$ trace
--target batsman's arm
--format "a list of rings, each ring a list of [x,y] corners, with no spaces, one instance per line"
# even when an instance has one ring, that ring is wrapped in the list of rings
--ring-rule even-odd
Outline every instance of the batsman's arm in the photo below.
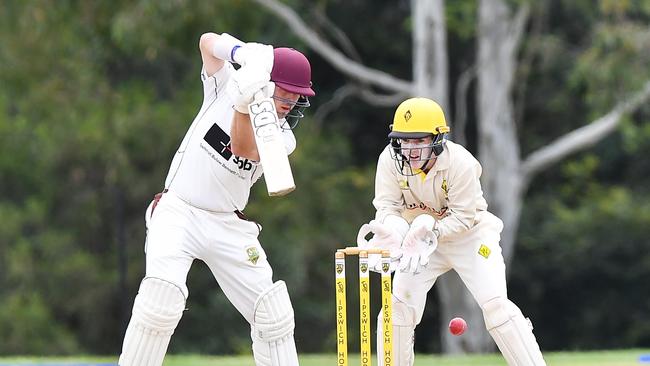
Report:
[[[219,43],[219,42],[224,43],[223,36],[218,34],[209,32],[201,35],[199,42],[199,48],[201,56],[205,70],[208,76],[212,76],[222,68],[224,64],[224,58],[220,58],[214,54],[215,45]]]
[[[234,155],[258,162],[261,160],[258,152],[253,129],[248,114],[244,114],[238,111],[235,111],[231,128],[231,150]]]
[[[199,47],[206,72],[210,76],[219,71],[223,66],[225,61],[238,64],[243,66],[253,62],[270,74],[273,64],[273,46],[257,43],[245,43],[227,33],[218,34],[209,32],[202,35],[199,42]]]

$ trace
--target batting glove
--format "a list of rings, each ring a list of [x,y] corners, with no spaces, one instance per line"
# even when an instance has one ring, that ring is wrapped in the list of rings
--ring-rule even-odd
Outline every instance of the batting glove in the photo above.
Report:
[[[272,70],[274,60],[273,47],[271,46],[258,43],[249,42],[235,49],[233,54],[234,58],[234,61],[241,65],[242,67],[256,65],[254,66],[270,74]]]
[[[233,102],[235,109],[241,113],[248,114],[248,105],[254,100],[256,92],[263,91],[264,96],[269,97],[273,95],[274,89],[274,85],[270,80],[270,74],[260,68],[253,65],[248,65],[242,67],[233,73],[227,86],[227,92],[230,96]]]

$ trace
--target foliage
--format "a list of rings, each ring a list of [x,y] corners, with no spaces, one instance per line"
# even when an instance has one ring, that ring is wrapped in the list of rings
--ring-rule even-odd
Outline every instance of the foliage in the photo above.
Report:
[[[647,178],[629,180],[626,188],[615,181],[606,182],[609,174],[626,175],[647,168],[647,162],[633,157],[648,152],[650,145],[647,139],[642,145],[632,149],[627,155],[617,159],[626,163],[617,164],[609,154],[622,150],[620,146],[584,155],[580,159],[563,163],[561,174],[563,180],[552,193],[538,187],[525,211],[515,274],[510,285],[521,298],[523,308],[529,310],[542,346],[550,349],[567,348],[583,349],[597,345],[608,348],[632,347],[647,344],[650,340],[650,322],[642,315],[650,311],[645,281],[650,275],[650,244],[646,229],[650,222],[650,201]],[[623,145],[624,139],[611,140],[612,145]]]
[[[161,189],[171,158],[200,103],[198,38],[204,31],[229,32],[244,39],[305,48],[284,25],[244,0],[205,2],[199,0],[86,2],[37,0],[4,2],[0,10],[0,304],[0,354],[73,354],[77,352],[117,354],[143,270],[143,212],[152,195]],[[650,179],[648,106],[626,119],[620,133],[585,154],[541,175],[532,185],[520,235],[521,246],[512,272],[511,295],[534,319],[542,345],[548,349],[649,346],[650,325],[642,317],[649,311],[643,279],[649,275],[647,225],[650,218]],[[334,349],[332,255],[336,248],[351,244],[359,225],[372,217],[373,176],[377,154],[384,146],[392,108],[373,108],[356,99],[347,99],[320,123],[308,117],[297,131],[299,148],[291,157],[298,189],[285,198],[267,198],[263,183],[257,183],[246,213],[264,225],[261,238],[277,278],[287,280],[296,311],[299,350],[319,352]],[[533,19],[540,19],[542,31],[528,35],[525,48],[533,54],[530,72],[520,74],[519,84],[529,85],[524,94],[521,144],[526,153],[598,116],[649,77],[648,2],[601,0],[597,8],[589,0],[555,0],[533,7]],[[411,74],[410,8],[407,1],[353,2],[336,0],[306,1],[287,1],[332,43],[340,45],[332,24],[323,21],[323,13],[346,33],[360,61],[408,80]],[[219,290],[206,266],[196,264],[190,273],[188,309],[171,344],[172,352],[250,353],[249,327]],[[473,62],[476,1],[447,2],[452,81]],[[329,100],[347,80],[312,51],[307,51],[313,65],[317,95],[309,115]],[[372,20],[368,26],[358,27],[361,18]]]

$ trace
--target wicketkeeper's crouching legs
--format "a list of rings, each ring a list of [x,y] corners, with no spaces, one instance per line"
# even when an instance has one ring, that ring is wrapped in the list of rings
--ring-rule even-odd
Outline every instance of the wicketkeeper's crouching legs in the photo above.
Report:
[[[142,281],[134,303],[132,315],[125,335],[122,352],[119,361],[119,366],[158,366],[162,365],[171,337],[181,318],[185,305],[185,297],[181,289],[173,283],[153,277],[146,277]]]
[[[294,339],[294,313],[286,286],[283,281],[277,281],[270,287],[260,294],[255,304],[253,322],[251,326],[251,336],[253,343],[253,352],[256,366],[299,366]]]
[[[524,317],[520,309],[513,303],[505,297],[496,297],[481,305],[482,308],[486,327],[499,349],[510,366],[544,366],[546,365],[532,330],[532,325],[529,320]]]

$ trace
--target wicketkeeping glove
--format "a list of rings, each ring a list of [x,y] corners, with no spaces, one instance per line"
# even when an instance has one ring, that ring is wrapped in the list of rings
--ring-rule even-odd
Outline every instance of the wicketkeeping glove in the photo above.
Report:
[[[426,266],[429,262],[429,258],[436,249],[438,244],[437,237],[433,230],[435,226],[435,219],[431,216],[426,214],[422,214],[413,221],[410,228],[403,241],[401,249],[403,254],[400,260],[399,267],[402,272],[409,272],[415,274],[419,272],[421,267]]]
[[[391,257],[391,266],[390,270],[394,271],[402,254],[400,247],[403,239],[403,235],[402,230],[405,231],[400,220],[407,226],[408,224],[400,217],[391,217],[389,216],[386,223],[382,223],[376,220],[372,220],[367,224],[362,225],[357,236],[357,244],[360,249],[376,249],[389,250]],[[368,257],[369,263],[369,267],[374,270],[380,272],[381,270],[381,255],[377,254],[373,254]],[[369,240],[365,238],[371,233],[374,235]]]

